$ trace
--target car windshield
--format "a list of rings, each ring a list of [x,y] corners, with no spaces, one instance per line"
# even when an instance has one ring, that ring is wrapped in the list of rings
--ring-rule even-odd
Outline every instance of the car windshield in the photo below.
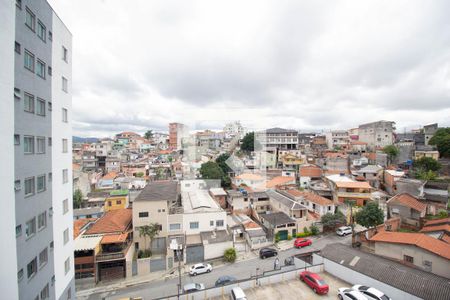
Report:
[[[323,286],[326,285],[325,281],[321,279],[318,279],[316,280],[319,285],[319,286]]]
[[[197,289],[201,289],[201,285],[199,284],[195,284],[195,288]]]

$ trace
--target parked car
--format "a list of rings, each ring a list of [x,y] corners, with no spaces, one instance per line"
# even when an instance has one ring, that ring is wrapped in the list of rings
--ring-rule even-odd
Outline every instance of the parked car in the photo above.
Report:
[[[338,289],[338,298],[341,300],[369,300],[365,295],[358,291],[354,290],[350,288],[344,288],[344,287]]]
[[[216,288],[217,287],[226,285],[231,283],[237,280],[235,279],[237,278],[230,276],[226,276],[228,275],[219,277],[215,283]]]
[[[236,287],[232,289],[230,294],[231,298],[231,299],[236,300],[247,300],[247,298],[243,290],[239,287]]]
[[[272,248],[261,248],[259,252],[259,257],[263,259],[268,258],[266,257],[270,257],[277,256],[278,255],[277,250],[276,250]]]
[[[205,285],[201,283],[189,283],[185,285],[184,285],[183,289],[184,293],[188,293],[198,291],[203,290],[205,289]]]
[[[337,229],[336,234],[340,236],[344,236],[350,234],[352,234],[352,228],[349,226],[342,226]]]
[[[315,293],[320,294],[327,294],[329,290],[329,286],[325,282],[318,274],[312,272],[306,271],[305,271],[300,274],[300,280],[304,281]]]
[[[312,245],[312,240],[303,238],[297,238],[294,242],[294,247],[297,248],[301,248],[303,247]]]
[[[358,291],[371,298],[378,300],[391,300],[391,298],[386,295],[382,292],[375,288],[361,285],[355,285],[351,288]]]
[[[206,273],[208,273],[212,271],[212,267],[210,264],[206,264],[200,263],[193,265],[190,269],[189,274],[195,276],[199,274]]]

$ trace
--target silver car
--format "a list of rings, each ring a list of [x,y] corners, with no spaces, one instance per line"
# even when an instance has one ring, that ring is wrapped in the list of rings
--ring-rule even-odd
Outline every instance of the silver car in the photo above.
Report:
[[[340,236],[344,236],[352,233],[352,228],[349,226],[342,226],[341,228],[340,226],[336,232],[336,234]]]
[[[203,290],[205,289],[205,285],[201,283],[191,283],[184,285],[183,289],[184,293],[196,292],[197,291]]]
[[[189,271],[189,274],[195,276],[199,274],[208,273],[212,271],[212,267],[210,264],[206,264],[200,263],[192,266]]]

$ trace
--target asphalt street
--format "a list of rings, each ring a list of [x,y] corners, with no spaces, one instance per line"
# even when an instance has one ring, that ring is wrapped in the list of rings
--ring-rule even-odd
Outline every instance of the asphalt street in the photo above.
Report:
[[[239,279],[245,279],[255,275],[259,267],[258,275],[274,269],[274,263],[275,257],[271,257],[263,260],[258,258],[252,259],[231,264],[223,265],[217,268],[213,268],[212,272],[195,276],[190,276],[186,274],[182,274],[181,280],[182,286],[188,283],[203,283],[207,288],[214,286],[215,281],[221,276],[225,275],[229,275]],[[110,300],[128,297],[142,297],[146,300],[177,294],[178,277],[177,279],[157,280],[128,287],[113,291],[92,294],[87,298],[83,298],[88,300],[101,299]],[[279,251],[278,259],[283,266],[285,258],[297,254],[304,253],[316,250],[320,250],[328,244],[339,242],[349,244],[351,243],[351,236],[344,237],[340,237],[334,234],[330,234],[314,240],[312,245],[301,249],[292,248],[284,251]]]

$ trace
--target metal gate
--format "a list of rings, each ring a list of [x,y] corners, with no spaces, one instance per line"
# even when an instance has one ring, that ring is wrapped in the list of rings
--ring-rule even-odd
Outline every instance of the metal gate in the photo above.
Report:
[[[136,260],[132,260],[132,276],[134,276],[138,274],[137,262]]]
[[[197,245],[193,246],[187,246],[186,251],[186,263],[195,263],[204,261],[204,250],[203,245]]]
[[[166,259],[167,258],[164,257],[160,258],[150,259],[150,272],[162,271],[166,270]]]
[[[279,235],[280,240],[287,240],[288,236],[288,231],[286,230],[282,230],[278,232],[278,237]]]

